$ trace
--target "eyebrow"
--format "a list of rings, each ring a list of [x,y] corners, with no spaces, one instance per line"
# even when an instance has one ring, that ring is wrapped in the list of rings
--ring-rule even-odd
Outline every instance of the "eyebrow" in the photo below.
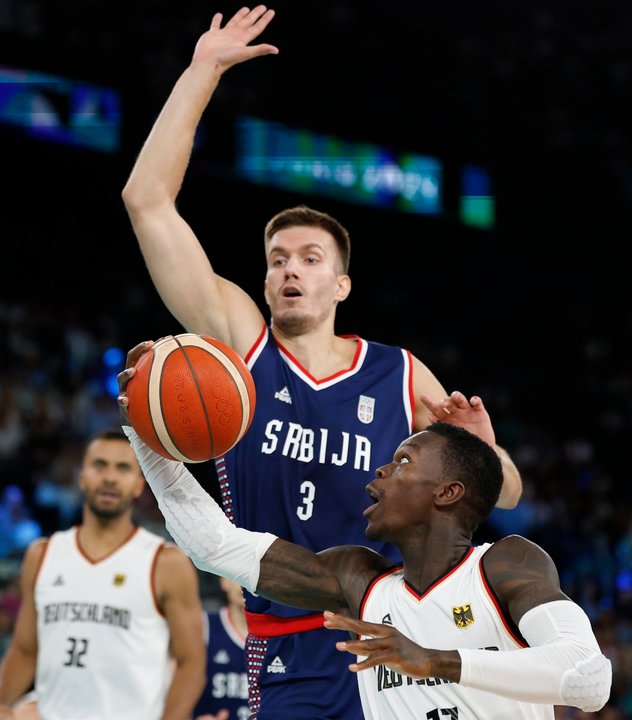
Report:
[[[324,252],[325,250],[321,244],[312,242],[304,245],[301,245],[299,249],[300,251],[317,249]],[[287,254],[290,252],[283,247],[274,247],[270,249],[269,254],[271,255],[275,253],[283,254]]]

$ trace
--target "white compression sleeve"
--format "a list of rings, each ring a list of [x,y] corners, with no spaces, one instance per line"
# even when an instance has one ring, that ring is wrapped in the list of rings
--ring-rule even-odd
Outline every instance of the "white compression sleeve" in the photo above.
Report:
[[[143,442],[131,426],[122,426],[137,457],[146,480],[155,496],[166,523],[166,527],[179,547],[187,554],[199,569],[230,578],[251,592],[255,592],[259,577],[261,558],[277,537],[269,533],[252,532],[233,525],[211,496],[200,486],[196,479],[181,462],[171,460],[156,453]]]
[[[612,679],[611,663],[601,652],[588,617],[580,606],[569,600],[560,600],[543,604],[529,610],[520,620],[519,629],[531,647],[512,651],[498,651],[459,649],[462,663],[460,685],[480,689],[524,702],[574,706],[590,713],[602,709],[609,697]]]

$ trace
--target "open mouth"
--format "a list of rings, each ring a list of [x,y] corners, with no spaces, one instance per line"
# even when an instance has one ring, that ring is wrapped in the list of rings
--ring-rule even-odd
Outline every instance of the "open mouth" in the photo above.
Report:
[[[369,496],[374,504],[378,503],[379,501],[379,496],[377,492],[373,487],[369,486],[367,486],[366,491]]]
[[[364,510],[363,515],[365,516],[369,514],[373,510],[380,500],[378,492],[370,485],[366,487],[366,491],[368,495],[372,502],[372,504]]]

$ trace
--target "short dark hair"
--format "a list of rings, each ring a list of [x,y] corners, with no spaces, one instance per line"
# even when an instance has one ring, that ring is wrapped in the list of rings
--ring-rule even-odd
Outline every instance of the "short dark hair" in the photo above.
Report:
[[[122,428],[118,426],[113,426],[101,430],[91,435],[86,444],[98,439],[109,440],[121,440],[129,442],[128,438]]]
[[[328,214],[313,209],[304,205],[300,205],[282,210],[271,218],[265,226],[264,237],[266,247],[275,233],[286,228],[303,226],[320,228],[327,232],[334,238],[340,257],[343,274],[348,274],[350,258],[350,237],[346,228],[337,220]]]
[[[472,532],[487,518],[497,503],[503,483],[503,473],[501,461],[494,449],[486,442],[474,434],[458,426],[443,422],[435,422],[425,429],[448,439],[441,452],[441,458],[446,477],[461,482],[466,489],[465,503],[469,513]]]
[[[84,448],[83,452],[84,458],[88,448],[93,441],[100,440],[117,440],[129,443],[129,440],[120,426],[112,426],[100,430],[90,435],[84,444]]]

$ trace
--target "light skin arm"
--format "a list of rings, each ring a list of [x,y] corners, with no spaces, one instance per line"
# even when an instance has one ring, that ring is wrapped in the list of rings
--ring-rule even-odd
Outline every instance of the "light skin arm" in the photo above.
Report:
[[[163,613],[169,626],[170,638],[170,651],[175,663],[175,669],[171,685],[168,692],[162,720],[188,720],[191,716],[194,707],[202,692],[206,682],[206,651],[203,639],[202,614],[197,573],[189,559],[175,546],[166,546],[161,551],[157,561],[155,573],[155,584],[159,607]]]
[[[21,602],[15,628],[10,645],[0,664],[0,719],[15,717],[9,707],[33,686],[37,660],[38,647],[37,632],[37,614],[34,598],[34,586],[37,573],[46,545],[45,540],[36,540],[28,549],[23,560],[20,583],[21,591]]]
[[[481,398],[476,395],[469,399],[461,392],[455,391],[448,395],[433,373],[417,358],[413,357],[413,385],[415,398],[421,401],[416,403],[413,429],[418,432],[431,423],[438,420],[458,425],[481,437],[493,447],[500,458],[503,470],[503,483],[497,507],[507,509],[514,508],[518,503],[522,494],[522,481],[518,469],[507,451],[496,443],[494,430],[489,416]]]
[[[356,655],[367,656],[364,661],[351,663],[348,668],[354,673],[384,664],[396,672],[415,678],[435,677],[458,683],[461,676],[461,659],[457,650],[436,650],[422,647],[391,626],[366,622],[331,612],[325,612],[325,628],[345,630],[368,638],[336,643],[338,650]],[[570,599],[560,590],[558,573],[551,558],[538,546],[518,536],[511,536],[496,543],[484,560],[486,574],[502,606],[509,614],[516,625],[527,611],[541,604],[554,601]]]
[[[190,64],[179,78],[143,146],[123,191],[122,196],[152,280],[167,308],[187,331],[211,335],[234,347],[243,357],[249,350],[263,327],[264,319],[255,302],[235,284],[215,274],[210,262],[192,229],[177,211],[176,200],[181,188],[192,150],[196,128],[223,74],[231,67],[254,58],[277,53],[277,48],[266,43],[250,45],[266,28],[275,13],[261,5],[252,9],[242,8],[222,26],[222,14],[214,14],[210,28],[198,40]]]

